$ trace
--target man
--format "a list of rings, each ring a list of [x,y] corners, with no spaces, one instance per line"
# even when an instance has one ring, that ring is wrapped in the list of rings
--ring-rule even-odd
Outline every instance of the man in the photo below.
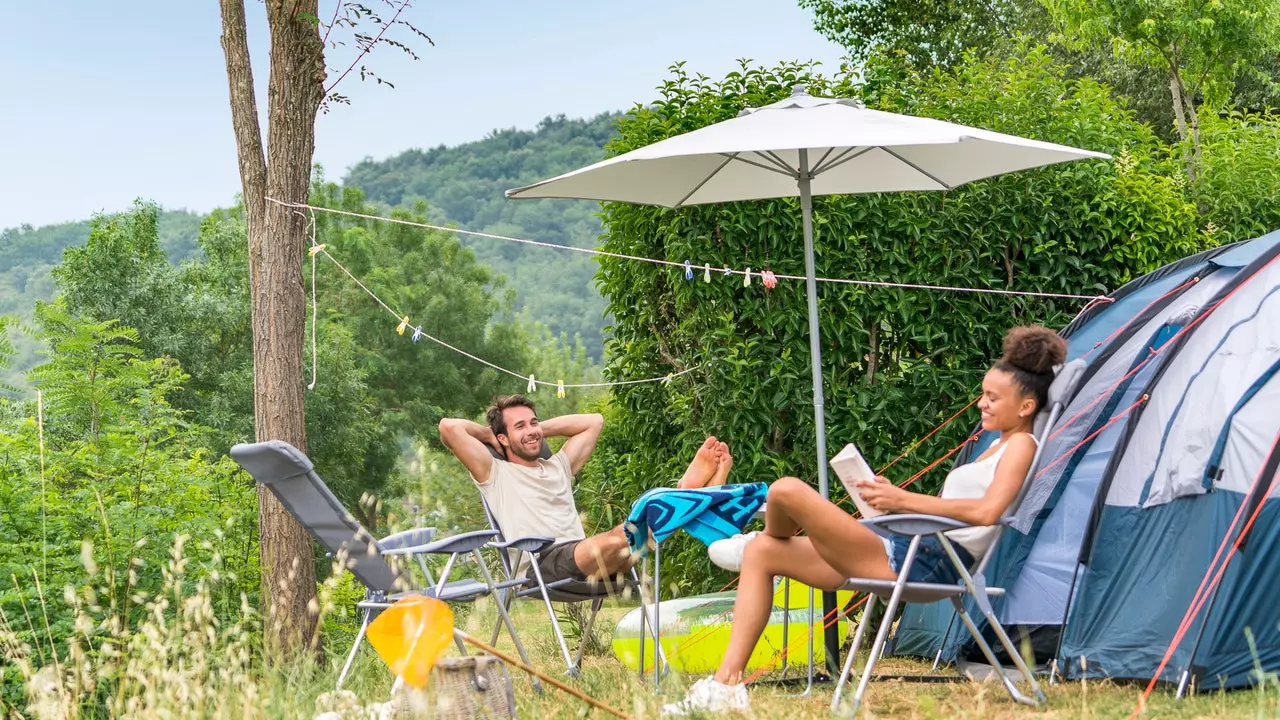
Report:
[[[603,580],[630,569],[635,562],[621,525],[587,538],[573,496],[573,478],[587,462],[596,445],[604,420],[600,414],[567,415],[539,421],[533,403],[523,395],[498,396],[486,413],[488,427],[463,419],[444,418],[439,425],[440,439],[466,467],[488,503],[507,538],[539,536],[556,538],[556,543],[536,558],[544,580]],[[677,487],[694,488],[725,483],[733,462],[727,445],[710,436],[700,447]],[[544,437],[567,437],[560,451],[548,460],[539,457]],[[488,448],[492,447],[506,459],[495,459]],[[527,554],[518,571],[523,572],[529,560]]]

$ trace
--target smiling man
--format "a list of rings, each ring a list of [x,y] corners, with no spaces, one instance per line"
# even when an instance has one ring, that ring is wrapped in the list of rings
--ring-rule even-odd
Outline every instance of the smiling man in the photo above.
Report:
[[[523,395],[497,396],[487,412],[488,427],[463,419],[444,418],[439,425],[441,441],[464,463],[489,505],[507,538],[539,536],[556,538],[556,543],[537,557],[539,568],[546,582],[567,578],[600,580],[628,570],[635,562],[621,525],[587,538],[573,496],[573,478],[592,454],[604,422],[600,414],[567,415],[540,421],[533,403]],[[733,461],[726,445],[709,436],[676,486],[689,489],[725,483]],[[567,437],[560,451],[547,460],[539,456],[544,437]],[[526,554],[518,571],[525,572],[529,560]],[[506,459],[495,459],[488,449],[493,448]]]

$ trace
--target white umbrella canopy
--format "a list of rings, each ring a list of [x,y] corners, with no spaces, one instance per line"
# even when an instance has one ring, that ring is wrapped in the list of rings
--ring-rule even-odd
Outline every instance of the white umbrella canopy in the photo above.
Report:
[[[1019,170],[1087,158],[1109,158],[1104,154],[935,120],[866,109],[856,100],[812,97],[798,88],[790,98],[764,107],[745,110],[737,117],[649,145],[560,176],[505,193],[510,198],[581,198],[657,205],[667,207],[798,196],[800,168],[811,162],[811,195],[948,190],[969,182]]]

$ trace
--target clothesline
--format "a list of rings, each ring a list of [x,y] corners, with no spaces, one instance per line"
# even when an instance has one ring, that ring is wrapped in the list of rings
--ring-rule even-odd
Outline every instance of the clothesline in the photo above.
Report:
[[[267,201],[284,207],[339,215],[484,238],[605,257],[609,257],[683,269],[689,279],[693,271],[702,271],[707,278],[711,273],[742,276],[749,284],[752,274],[766,282],[770,279],[804,281],[804,276],[780,274],[723,267],[713,267],[708,263],[696,263],[689,261],[674,261],[552,243],[395,218],[284,201],[268,197]],[[1017,296],[1086,300],[1093,302],[1109,302],[1113,299],[1106,295],[1090,295],[922,284],[842,278],[818,277],[817,282],[874,287]]]
[[[410,325],[408,316],[397,311],[381,298],[344,265],[327,251],[327,244],[317,243],[314,215],[311,220],[310,254],[313,264],[312,297],[313,310],[312,337],[313,364],[315,357],[315,291],[314,260],[317,255],[323,255],[384,309],[400,322],[395,330],[401,335],[412,329],[411,339],[414,343],[424,338],[454,352],[502,373],[527,381],[527,391],[532,392],[539,386],[556,388],[558,396],[563,397],[566,389],[602,388],[658,382],[668,382],[696,370],[702,366],[695,366],[663,376],[642,379],[589,383],[565,383],[561,381],[553,382],[537,379],[534,374],[522,374],[503,367],[453,345],[422,330],[421,326]],[[315,369],[313,367],[313,380],[310,387],[314,388]]]

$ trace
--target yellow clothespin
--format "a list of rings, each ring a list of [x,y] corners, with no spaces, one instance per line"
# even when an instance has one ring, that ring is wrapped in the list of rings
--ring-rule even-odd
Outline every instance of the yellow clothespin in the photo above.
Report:
[[[557,386],[557,398],[564,398],[566,395],[563,379],[559,379]]]
[[[744,276],[743,287],[749,287],[751,283],[751,270],[749,266],[745,271]]]
[[[710,283],[711,281],[710,268],[709,263],[704,265],[704,274],[703,278],[705,283]]]
[[[527,385],[526,392],[528,393],[532,393],[536,392],[537,386],[534,374],[530,374]]]
[[[308,249],[308,254],[313,257],[322,251],[326,249],[327,245],[325,244],[316,244],[318,245],[313,245]]]
[[[400,323],[397,327],[397,335],[403,335],[408,326],[409,318],[406,316],[402,318]]]
[[[673,374],[669,373],[665,377],[662,382],[668,385],[672,382],[673,378]]]

